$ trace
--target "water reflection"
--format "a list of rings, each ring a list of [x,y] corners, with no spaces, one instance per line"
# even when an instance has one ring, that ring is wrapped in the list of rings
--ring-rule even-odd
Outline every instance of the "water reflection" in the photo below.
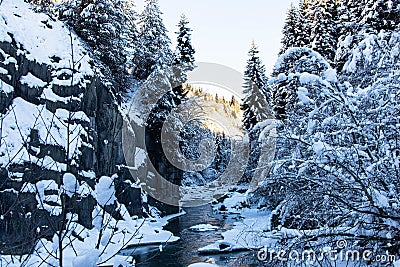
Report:
[[[223,216],[219,213],[213,211],[211,205],[201,206],[202,207],[185,208],[186,214],[170,221],[170,223],[164,228],[182,239],[177,242],[163,246],[161,252],[159,246],[146,246],[123,251],[123,255],[133,255],[136,261],[136,266],[143,267],[184,267],[196,262],[203,262],[214,263],[220,266],[232,266],[245,267],[260,266],[260,262],[257,262],[255,254],[247,252],[216,255],[199,255],[196,250],[210,244],[222,238],[221,233],[232,228],[233,224],[236,220],[234,216]],[[220,227],[219,230],[206,232],[196,232],[189,229],[190,227],[199,224],[209,224]]]

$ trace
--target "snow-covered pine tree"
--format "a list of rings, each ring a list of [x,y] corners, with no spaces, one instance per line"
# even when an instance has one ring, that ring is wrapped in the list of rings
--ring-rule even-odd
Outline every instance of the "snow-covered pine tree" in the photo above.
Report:
[[[158,0],[146,0],[146,4],[145,8],[139,17],[139,22],[140,26],[139,30],[138,47],[137,47],[134,59],[135,66],[134,67],[134,76],[138,79],[145,79],[154,71],[158,69],[163,69],[166,67],[171,65],[173,61],[173,53],[170,47],[171,42],[167,34],[167,30],[164,24],[161,16],[162,14],[159,7]]]
[[[365,6],[365,1],[367,0],[343,0],[340,5],[339,15],[340,19],[341,26],[343,27],[341,31],[340,30],[340,34],[354,34],[358,31],[361,18],[362,18],[362,13]]]
[[[47,13],[50,9],[53,6],[54,2],[50,0],[25,0],[25,1],[34,5],[35,6],[35,10],[41,12],[45,12]],[[0,2],[1,4],[1,0]]]
[[[295,47],[299,46],[298,40],[299,36],[298,35],[298,31],[301,30],[297,27],[299,26],[298,20],[299,20],[298,16],[298,12],[296,8],[292,3],[287,13],[287,15],[284,26],[282,31],[283,35],[283,37],[281,41],[282,46],[280,51],[279,54],[281,54],[285,53],[288,48]]]
[[[298,79],[289,74],[294,73],[307,71],[318,76],[326,66],[320,62],[324,62],[320,55],[308,48],[294,48],[288,50],[280,59],[274,67],[272,74],[272,78],[270,81],[272,100],[272,107],[274,111],[276,120],[285,120],[288,113],[295,112],[295,103],[297,96]]]
[[[298,12],[297,17],[298,15],[297,24],[297,38],[296,43],[297,41],[298,47],[309,47],[310,43],[311,29],[310,23],[309,4],[309,0],[301,0],[299,4]]]
[[[116,9],[113,2],[106,0],[95,0],[85,7],[78,18],[76,28],[84,40],[93,48],[96,55],[107,65],[109,65],[112,70],[123,63],[123,59],[121,53],[120,45],[118,40],[121,33],[122,25],[122,16],[119,10]]]
[[[295,182],[309,174],[305,173],[300,177],[296,176],[291,173],[293,168],[298,171],[296,164],[301,165],[309,156],[310,151],[306,147],[309,138],[315,138],[311,135],[314,125],[319,125],[317,122],[309,123],[310,119],[308,115],[318,106],[326,100],[326,95],[329,91],[326,89],[328,82],[323,79],[329,66],[325,59],[320,55],[314,51],[308,48],[293,48],[288,51],[280,58],[278,63],[275,67],[274,72],[270,80],[270,84],[274,89],[278,89],[278,93],[285,94],[287,97],[280,100],[283,101],[284,115],[285,119],[278,122],[278,128],[276,159],[270,174],[271,179],[266,187],[267,194],[265,195],[267,199],[268,205],[272,205],[273,210],[285,197],[286,190],[293,185],[293,191],[299,199],[297,201],[303,204],[313,198],[313,196],[302,195],[302,191],[296,192],[295,187],[301,188],[302,182]],[[296,221],[294,219],[287,222],[289,224]],[[303,222],[303,217],[300,217],[299,221]],[[289,177],[294,177],[292,182]],[[306,217],[304,212],[304,222]],[[295,159],[298,155],[299,160]],[[318,116],[314,118],[317,121]],[[298,210],[293,209],[295,213]]]
[[[128,75],[128,59],[131,58],[133,44],[136,38],[137,32],[134,21],[135,17],[134,13],[132,0],[119,0],[115,1],[107,0],[67,0],[58,6],[56,10],[60,19],[66,21],[84,41],[88,43],[97,58],[103,62],[109,69],[118,91],[126,90]]]
[[[248,52],[249,57],[244,74],[244,84],[243,89],[244,98],[241,107],[243,110],[243,127],[249,133],[250,149],[250,157],[247,164],[245,172],[240,182],[246,183],[250,181],[253,175],[261,154],[261,147],[258,139],[261,128],[256,126],[257,124],[267,119],[270,114],[269,112],[270,102],[269,92],[267,82],[267,78],[265,74],[265,68],[259,57],[259,51],[253,40],[249,53]]]
[[[349,21],[354,22],[356,22],[360,21],[363,10],[367,0],[348,0],[344,2],[344,3],[350,12],[349,17]]]
[[[318,52],[326,58],[329,62],[333,62],[335,57],[338,39],[337,33],[338,13],[338,5],[336,1],[326,0],[321,1],[313,2],[312,9],[312,13],[311,42],[311,48]]]
[[[336,69],[341,70],[351,53],[353,48],[357,43],[359,38],[358,34],[360,30],[362,23],[361,24],[363,8],[364,10],[366,0],[342,0],[340,3],[338,13],[339,22],[338,23],[338,41],[335,59],[334,61]]]
[[[263,111],[263,109],[267,108],[270,100],[269,95],[267,88],[267,78],[265,74],[265,68],[262,62],[259,57],[259,51],[254,41],[248,54],[249,56],[247,63],[246,69],[244,73],[244,90],[243,92],[245,96],[243,100],[242,109],[244,110],[244,114],[243,125],[246,130],[250,131],[257,123],[262,121],[266,119],[266,115]]]
[[[124,0],[122,3],[121,8],[125,16],[125,20],[126,22],[123,26],[121,38],[124,45],[124,52],[127,58],[127,61],[125,65],[125,71],[129,74],[131,74],[133,66],[133,60],[138,40],[139,33],[136,24],[137,19],[138,15],[136,11],[136,8],[134,0]]]
[[[194,65],[195,59],[194,57],[195,51],[191,43],[191,28],[188,27],[189,22],[186,16],[183,13],[178,24],[178,31],[176,32],[177,36],[177,44],[175,56],[175,64],[181,65],[184,71],[190,71],[194,69]]]
[[[368,32],[378,33],[382,30],[393,30],[399,25],[400,19],[400,1],[396,0],[391,1],[385,0],[367,0],[365,7],[362,13],[362,21],[363,29]]]

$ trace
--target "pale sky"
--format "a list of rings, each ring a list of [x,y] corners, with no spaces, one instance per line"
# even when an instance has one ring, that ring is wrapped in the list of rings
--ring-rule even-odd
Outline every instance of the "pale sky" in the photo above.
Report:
[[[196,50],[196,61],[217,63],[233,68],[240,72],[244,71],[247,58],[247,53],[250,47],[252,40],[255,40],[260,50],[260,56],[266,67],[268,75],[277,59],[277,54],[280,48],[281,32],[287,10],[292,0],[249,0],[245,1],[241,0],[159,0],[164,22],[169,31],[169,35],[175,47],[176,36],[174,33],[177,29],[176,24],[178,23],[180,15],[183,13],[187,16],[190,22],[190,26],[193,30],[192,35],[192,41],[193,45]],[[137,11],[140,12],[143,10],[144,0],[135,0]]]

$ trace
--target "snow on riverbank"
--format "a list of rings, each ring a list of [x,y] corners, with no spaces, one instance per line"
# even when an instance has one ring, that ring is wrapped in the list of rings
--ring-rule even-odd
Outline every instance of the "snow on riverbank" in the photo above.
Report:
[[[258,249],[266,245],[271,243],[271,236],[267,233],[270,229],[270,221],[271,213],[268,209],[245,208],[247,202],[246,200],[247,196],[244,194],[235,192],[233,193],[229,193],[228,196],[223,202],[216,205],[215,209],[221,210],[225,213],[234,214],[240,214],[241,220],[234,223],[233,229],[227,231],[222,234],[223,238],[212,244],[199,249],[198,252],[202,254],[213,254]]]
[[[130,256],[117,255],[123,249],[132,246],[140,246],[148,244],[162,244],[179,241],[179,237],[174,236],[171,232],[162,229],[172,218],[183,214],[177,214],[161,218],[148,218],[144,219],[132,218],[125,216],[124,221],[116,221],[110,216],[106,216],[103,220],[108,223],[104,228],[100,238],[100,229],[96,227],[92,229],[87,229],[76,223],[72,223],[69,227],[69,231],[74,232],[76,236],[73,238],[68,238],[64,239],[63,263],[65,267],[117,266],[134,266],[134,259]],[[0,255],[0,262],[5,266],[13,267],[20,266],[41,266],[45,263],[50,266],[58,266],[58,239],[56,234],[52,240],[40,239],[38,242],[34,251],[31,255],[13,257],[6,255]],[[98,248],[95,247],[98,243]]]

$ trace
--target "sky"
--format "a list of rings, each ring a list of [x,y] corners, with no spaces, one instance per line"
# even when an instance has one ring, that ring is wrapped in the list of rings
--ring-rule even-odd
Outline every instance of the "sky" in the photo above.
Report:
[[[281,33],[287,11],[292,0],[183,0],[159,0],[164,22],[169,31],[169,35],[174,46],[176,37],[174,33],[177,29],[176,25],[182,12],[187,16],[190,22],[189,26],[192,28],[192,43],[196,51],[195,57],[197,62],[208,62],[221,64],[234,69],[242,73],[245,67],[247,58],[247,54],[253,40],[255,41],[259,48],[260,52],[260,56],[266,66],[267,74],[271,71],[277,59],[277,54],[280,48]],[[143,10],[144,0],[135,0],[137,11],[140,12]]]

